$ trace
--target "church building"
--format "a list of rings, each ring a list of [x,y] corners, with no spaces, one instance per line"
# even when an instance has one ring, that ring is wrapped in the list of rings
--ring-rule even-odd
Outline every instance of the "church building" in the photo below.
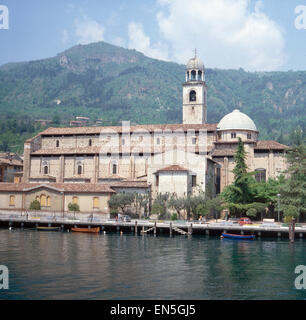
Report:
[[[237,149],[238,138],[242,138],[247,154],[247,164],[250,171],[255,171],[259,181],[277,177],[286,169],[284,154],[287,147],[274,141],[258,141],[259,132],[252,119],[237,109],[223,117],[218,124],[207,124],[207,112],[209,108],[207,104],[207,88],[204,65],[196,55],[187,63],[185,79],[182,90],[183,96],[182,102],[183,124],[159,124],[130,126],[129,122],[123,122],[121,126],[89,127],[49,128],[24,143],[23,182],[19,184],[0,184],[0,209],[28,210],[30,202],[35,199],[39,200],[43,210],[68,211],[68,203],[79,203],[81,212],[94,212],[107,214],[109,210],[107,202],[111,195],[117,192],[125,192],[150,193],[153,199],[160,193],[174,193],[178,196],[184,196],[202,191],[207,192],[213,196],[221,192],[225,187],[233,182],[234,155]]]

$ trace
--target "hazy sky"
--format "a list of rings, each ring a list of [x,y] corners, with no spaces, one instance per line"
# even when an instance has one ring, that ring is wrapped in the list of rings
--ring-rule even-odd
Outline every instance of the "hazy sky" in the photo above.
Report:
[[[306,70],[306,0],[112,0],[0,0],[0,4],[9,7],[9,30],[0,29],[0,65],[9,62],[34,60],[51,57],[79,43],[84,44],[101,40],[124,47],[136,49],[151,57],[185,64],[193,54],[195,48],[206,67],[232,69],[243,68],[250,71],[275,70]],[[296,14],[295,9],[304,7],[304,21],[302,18],[303,10]]]

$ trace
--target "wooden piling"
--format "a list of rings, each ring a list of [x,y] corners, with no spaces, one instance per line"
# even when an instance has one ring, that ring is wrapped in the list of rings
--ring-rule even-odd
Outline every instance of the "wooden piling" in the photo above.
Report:
[[[295,239],[295,219],[293,218],[291,223],[289,227],[289,238],[291,243],[293,243]]]
[[[157,225],[155,220],[154,227],[154,235],[156,235],[156,229],[157,229],[156,225]]]
[[[172,235],[172,222],[170,222],[170,226],[169,231],[171,237]]]
[[[137,219],[135,222],[135,234],[136,236],[138,231],[137,228]]]

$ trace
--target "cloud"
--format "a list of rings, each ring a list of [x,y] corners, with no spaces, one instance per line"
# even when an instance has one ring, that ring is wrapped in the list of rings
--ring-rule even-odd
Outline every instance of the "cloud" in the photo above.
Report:
[[[97,22],[86,17],[84,20],[80,21],[75,21],[75,34],[77,38],[78,43],[83,44],[90,44],[88,43],[103,41],[104,39],[105,28]]]
[[[62,44],[66,45],[69,40],[69,34],[67,30],[65,29],[63,30],[62,31],[62,35],[61,40]]]
[[[164,60],[168,60],[168,49],[166,45],[160,42],[153,44],[151,43],[151,39],[144,32],[142,24],[131,21],[128,26],[128,34],[129,42],[128,47],[131,49],[135,49],[141,52],[150,57],[157,59]]]
[[[157,15],[157,20],[162,37],[170,44],[173,59],[181,63],[186,63],[193,54],[195,48],[199,49],[197,54],[203,59],[205,64],[210,67],[227,68],[243,68],[250,71],[271,70],[277,70],[285,63],[286,57],[284,51],[285,44],[283,31],[279,25],[262,12],[263,2],[258,0],[252,12],[249,0],[167,0],[159,0],[160,9]]]

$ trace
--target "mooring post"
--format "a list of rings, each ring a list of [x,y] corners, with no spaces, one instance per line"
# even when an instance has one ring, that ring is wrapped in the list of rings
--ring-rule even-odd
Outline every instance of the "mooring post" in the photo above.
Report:
[[[135,235],[137,235],[137,219],[135,222]]]
[[[172,235],[172,222],[170,222],[170,229],[169,227],[170,238]]]
[[[295,220],[293,217],[291,224],[289,228],[289,234],[290,242],[293,243],[295,239]]]
[[[156,235],[156,220],[154,223],[154,235]]]
[[[192,228],[192,222],[188,228],[188,234],[191,235],[192,235],[192,231],[193,233]]]
[[[144,235],[145,232],[144,225],[142,227],[142,234]]]

